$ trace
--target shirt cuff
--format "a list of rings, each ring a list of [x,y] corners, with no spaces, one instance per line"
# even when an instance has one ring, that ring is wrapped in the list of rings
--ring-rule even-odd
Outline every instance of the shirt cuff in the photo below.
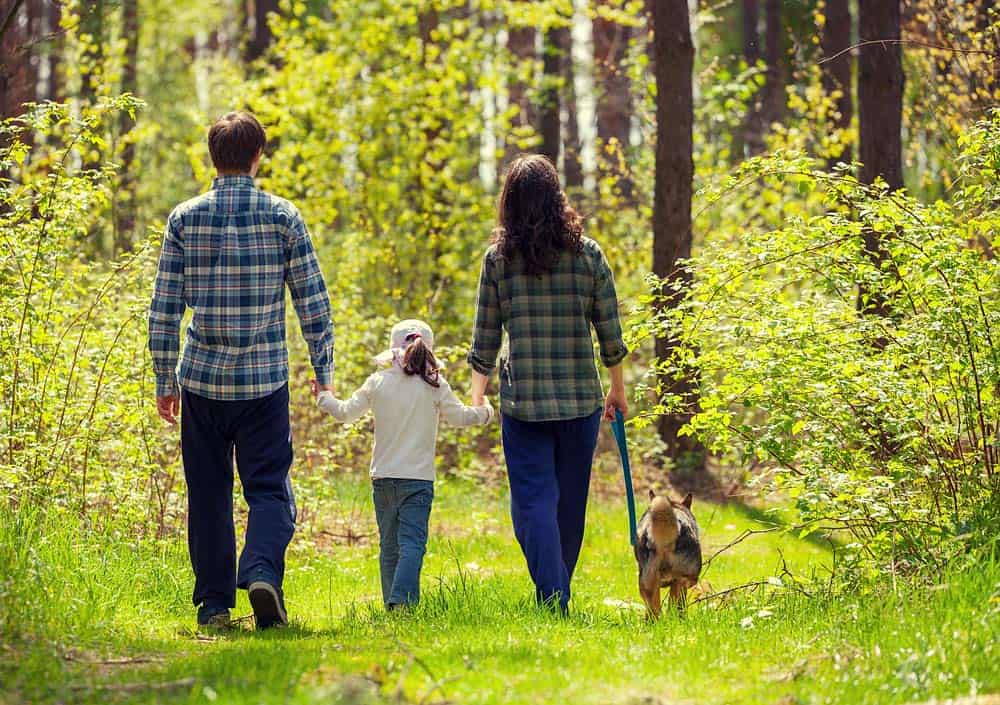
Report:
[[[170,396],[177,396],[179,392],[178,385],[174,373],[169,375],[157,375],[155,384],[156,388],[156,395],[158,398]]]
[[[601,350],[601,359],[602,363],[607,369],[615,366],[622,362],[628,354],[628,349],[624,343],[619,343],[607,351]]]
[[[481,357],[474,354],[470,351],[467,357],[467,360],[471,367],[477,372],[485,376],[489,376],[495,367],[495,362],[489,363]]]
[[[322,386],[332,386],[333,382],[333,366],[332,365],[322,368],[314,368],[317,383]]]

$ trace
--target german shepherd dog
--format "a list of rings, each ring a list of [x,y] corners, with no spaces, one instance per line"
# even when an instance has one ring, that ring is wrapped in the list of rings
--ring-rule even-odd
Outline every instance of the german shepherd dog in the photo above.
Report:
[[[650,489],[650,508],[642,515],[637,528],[635,551],[639,574],[639,590],[651,616],[656,619],[661,613],[661,588],[670,587],[669,602],[680,610],[685,606],[687,590],[698,582],[702,561],[698,523],[691,511],[692,497],[690,493],[680,502],[675,502],[666,497],[658,496]]]

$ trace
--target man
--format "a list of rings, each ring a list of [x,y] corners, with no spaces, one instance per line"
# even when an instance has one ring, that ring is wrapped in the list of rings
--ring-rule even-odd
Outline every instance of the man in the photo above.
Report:
[[[288,473],[293,458],[288,405],[288,355],[285,336],[285,285],[289,287],[319,386],[332,390],[333,336],[329,299],[309,233],[297,209],[287,201],[257,189],[253,181],[267,140],[264,130],[253,114],[235,111],[220,118],[208,132],[208,146],[217,173],[211,191],[177,206],[168,218],[149,316],[149,346],[154,363],[158,414],[172,425],[180,412],[182,457],[188,492],[189,551],[195,576],[193,599],[201,626],[228,627],[237,587],[248,590],[258,629],[287,623],[282,590],[285,551],[294,531],[296,511]],[[234,454],[249,512],[244,548],[237,568],[232,496]],[[194,311],[178,366],[179,328],[186,307]]]

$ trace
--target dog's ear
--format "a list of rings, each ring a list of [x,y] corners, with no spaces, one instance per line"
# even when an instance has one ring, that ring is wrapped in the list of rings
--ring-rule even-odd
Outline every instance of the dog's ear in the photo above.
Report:
[[[651,502],[654,498],[655,500],[656,495],[653,489],[651,488],[648,493],[649,499]]]
[[[692,494],[689,492],[682,501],[683,506],[690,509],[692,504]]]

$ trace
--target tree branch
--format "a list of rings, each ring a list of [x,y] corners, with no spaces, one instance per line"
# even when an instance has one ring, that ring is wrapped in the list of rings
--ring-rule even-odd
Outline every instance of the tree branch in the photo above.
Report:
[[[963,54],[975,54],[989,56],[995,60],[999,57],[997,52],[983,49],[967,49],[938,45],[913,39],[876,39],[862,41],[852,45],[829,57],[825,57],[818,62],[818,66],[835,60],[846,53],[865,46],[874,45],[912,44],[920,47],[940,50]]]

